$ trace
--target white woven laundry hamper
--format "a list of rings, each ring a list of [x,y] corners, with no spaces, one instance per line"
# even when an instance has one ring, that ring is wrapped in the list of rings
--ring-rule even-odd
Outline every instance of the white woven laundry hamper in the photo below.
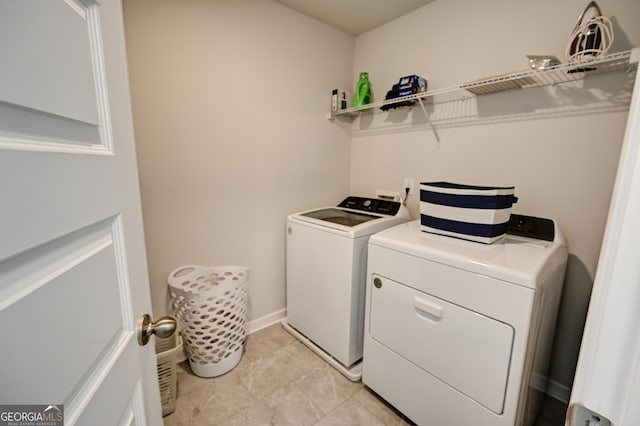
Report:
[[[186,352],[193,373],[202,377],[214,377],[224,374],[234,368],[241,359],[246,331],[246,318],[248,295],[247,291],[249,272],[249,268],[237,266],[222,266],[210,267],[195,265],[183,265],[169,274],[168,281],[175,315],[179,322]]]

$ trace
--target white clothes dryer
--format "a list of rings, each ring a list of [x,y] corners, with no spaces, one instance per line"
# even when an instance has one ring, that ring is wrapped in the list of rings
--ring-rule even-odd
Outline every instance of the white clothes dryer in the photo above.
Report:
[[[533,423],[544,394],[545,381],[568,254],[566,241],[553,220],[511,214],[508,233],[503,240],[488,245],[420,232],[418,220],[397,226],[373,235],[369,241],[363,371],[363,382],[419,425],[528,425]]]
[[[287,220],[286,297],[287,317],[282,323],[284,328],[350,379],[356,381],[361,379],[361,365],[353,365],[362,358],[367,244],[370,235],[411,219],[405,205],[396,201],[350,196],[335,207],[320,208],[290,215]]]

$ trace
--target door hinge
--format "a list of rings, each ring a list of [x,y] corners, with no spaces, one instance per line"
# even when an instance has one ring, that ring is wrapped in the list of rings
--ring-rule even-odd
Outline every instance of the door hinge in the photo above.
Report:
[[[612,425],[611,421],[599,413],[592,411],[581,405],[574,403],[569,406],[567,413],[567,419],[566,426],[610,426]]]

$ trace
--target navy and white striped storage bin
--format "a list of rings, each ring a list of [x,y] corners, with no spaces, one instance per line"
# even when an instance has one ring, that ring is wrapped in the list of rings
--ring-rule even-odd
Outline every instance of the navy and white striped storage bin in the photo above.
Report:
[[[422,231],[460,238],[490,244],[504,236],[509,221],[512,204],[516,203],[518,198],[514,196],[515,187],[491,187],[464,185],[446,182],[425,182],[420,184],[420,218]]]

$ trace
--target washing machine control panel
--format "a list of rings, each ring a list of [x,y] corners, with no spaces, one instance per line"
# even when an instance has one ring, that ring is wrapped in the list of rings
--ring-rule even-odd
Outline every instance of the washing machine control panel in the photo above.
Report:
[[[401,203],[396,201],[387,200],[383,200],[375,198],[369,198],[350,196],[337,205],[337,207],[347,208],[362,211],[380,214],[394,216],[398,213]]]
[[[511,214],[509,222],[507,226],[507,234],[509,234],[547,241],[553,241],[555,237],[555,226],[553,220],[549,219],[515,214]]]

